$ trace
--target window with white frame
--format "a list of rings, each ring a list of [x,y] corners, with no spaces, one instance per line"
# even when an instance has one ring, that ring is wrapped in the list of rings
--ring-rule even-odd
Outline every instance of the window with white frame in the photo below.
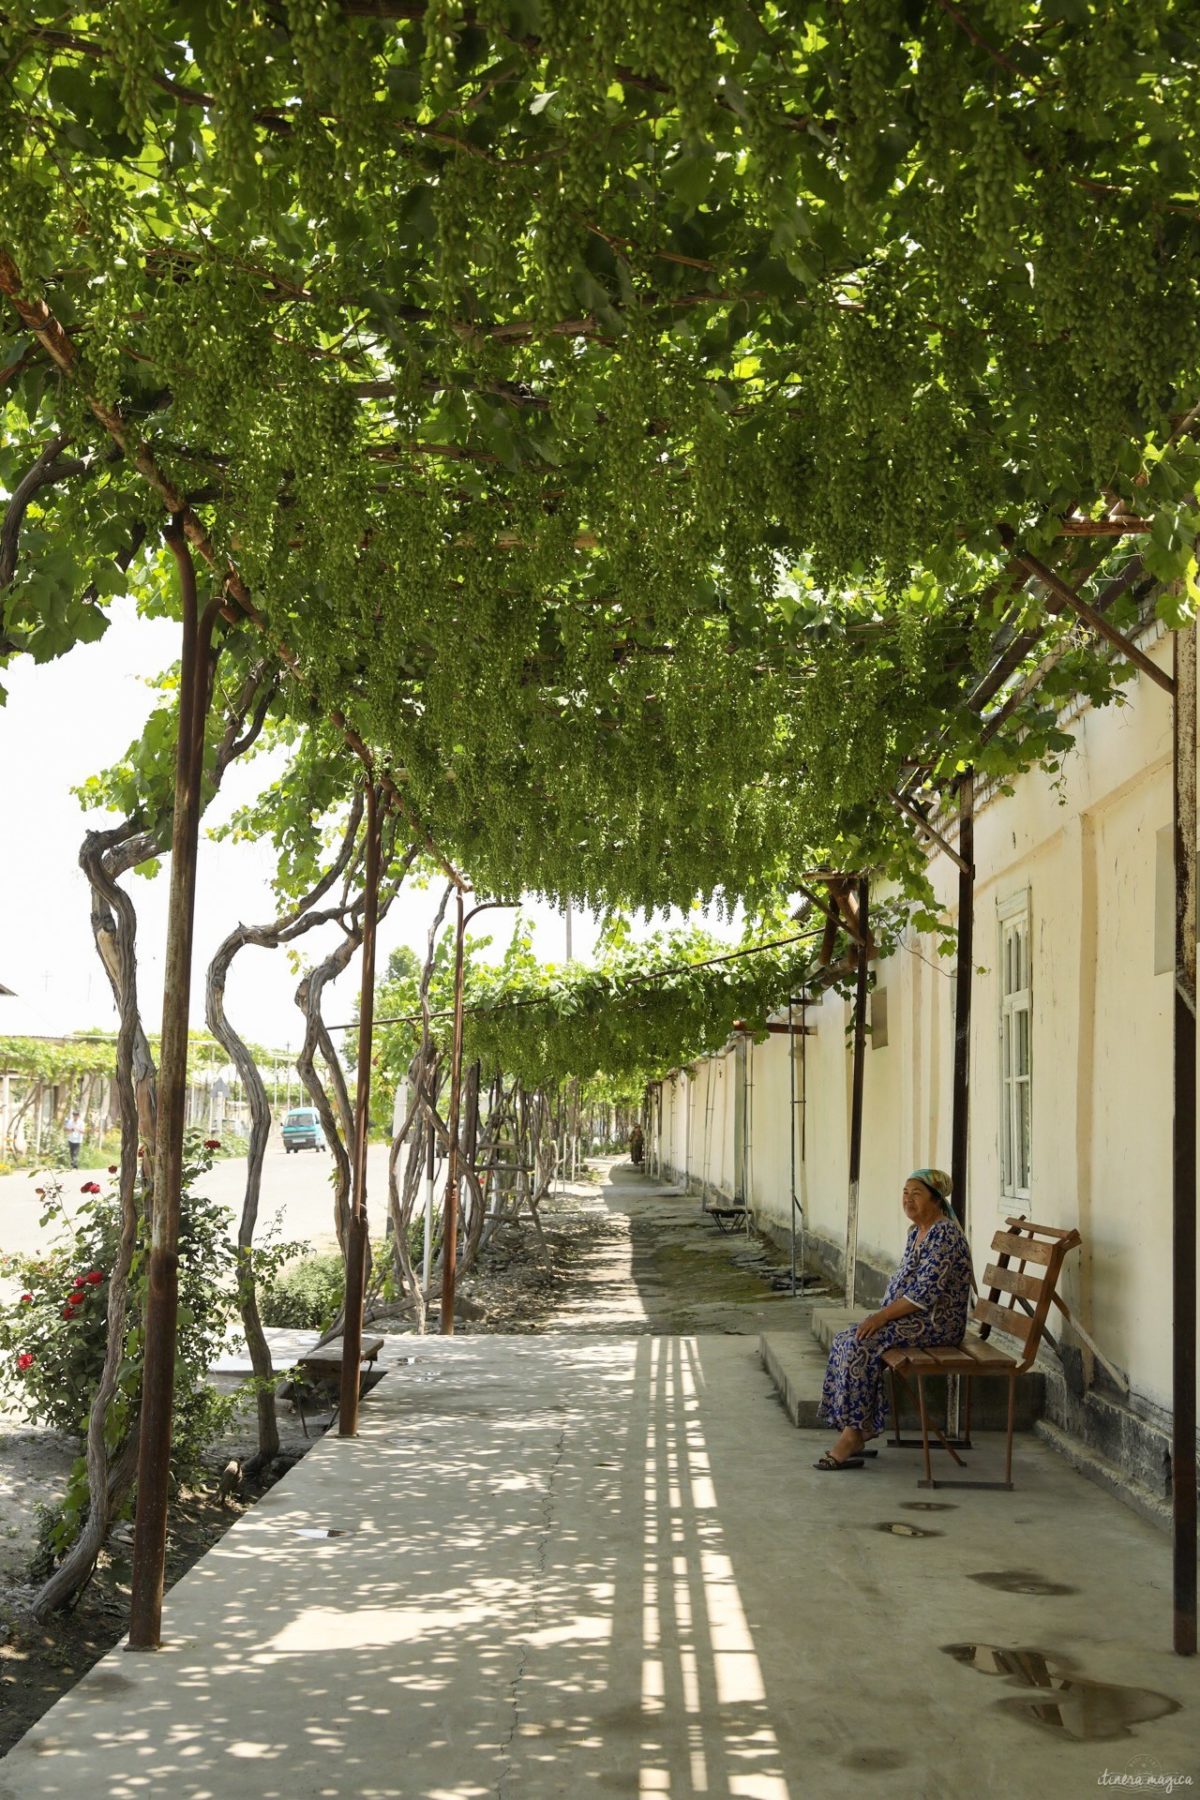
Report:
[[[1028,1199],[1030,1195],[1032,1102],[1031,1079],[1031,939],[1029,893],[1026,889],[999,908],[1000,1000],[1000,1149],[1002,1193],[1005,1199]]]

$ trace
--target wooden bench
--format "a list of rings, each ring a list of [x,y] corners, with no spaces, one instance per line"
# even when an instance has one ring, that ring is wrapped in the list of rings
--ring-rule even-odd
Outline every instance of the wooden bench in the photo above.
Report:
[[[304,1434],[308,1435],[303,1399],[307,1389],[331,1391],[339,1395],[343,1362],[343,1339],[338,1337],[298,1359],[296,1366],[297,1376],[293,1383],[293,1402],[300,1416]],[[360,1359],[360,1396],[364,1374],[370,1373],[383,1347],[384,1339],[380,1336],[362,1337]],[[336,1417],[340,1400],[336,1400],[331,1421]]]
[[[991,1241],[996,1260],[985,1268],[983,1282],[990,1292],[977,1300],[971,1319],[980,1329],[969,1333],[961,1345],[929,1348],[897,1346],[882,1353],[890,1374],[893,1421],[892,1445],[923,1448],[925,1475],[920,1487],[946,1486],[1011,1489],[1016,1377],[1033,1366],[1052,1302],[1066,1312],[1055,1291],[1065,1256],[1082,1241],[1078,1232],[1034,1223],[1022,1217],[1009,1217]],[[930,1424],[944,1449],[960,1468],[966,1467],[957,1449],[970,1448],[971,1396],[973,1382],[982,1376],[1008,1380],[1005,1478],[1001,1483],[964,1479],[934,1480],[931,1459]],[[930,1376],[962,1377],[966,1387],[964,1437],[952,1442],[929,1415],[923,1382]],[[903,1439],[900,1434],[897,1379],[909,1393],[909,1379],[915,1379],[921,1438]],[[1015,1339],[1020,1347],[1016,1356],[988,1341],[993,1328]]]
[[[705,1216],[712,1219],[721,1233],[729,1232],[741,1225],[748,1215],[748,1209],[739,1205],[719,1207],[705,1205],[703,1209]]]

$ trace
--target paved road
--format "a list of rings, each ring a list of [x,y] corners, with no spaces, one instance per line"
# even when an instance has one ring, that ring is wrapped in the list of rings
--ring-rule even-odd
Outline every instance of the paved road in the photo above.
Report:
[[[260,1220],[265,1223],[277,1212],[282,1212],[284,1237],[317,1243],[333,1243],[332,1200],[329,1184],[331,1160],[329,1154],[305,1151],[289,1156],[278,1143],[270,1144],[264,1166]],[[23,1172],[0,1178],[0,1252],[27,1253],[47,1246],[47,1236],[38,1223],[42,1208],[35,1191],[43,1177]],[[216,1163],[205,1184],[209,1194],[231,1210],[231,1231],[235,1232],[243,1198],[246,1166],[245,1158],[233,1158]],[[368,1156],[368,1205],[373,1220],[382,1221],[386,1202],[386,1146],[372,1145]],[[70,1206],[84,1181],[106,1178],[91,1171],[61,1171],[65,1203]]]

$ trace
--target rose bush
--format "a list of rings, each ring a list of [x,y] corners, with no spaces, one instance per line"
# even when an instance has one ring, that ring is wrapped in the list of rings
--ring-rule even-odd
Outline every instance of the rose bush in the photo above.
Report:
[[[82,1440],[104,1361],[110,1276],[119,1243],[120,1215],[117,1197],[90,1180],[80,1184],[81,1203],[69,1208],[62,1179],[57,1176],[38,1191],[44,1202],[41,1225],[58,1240],[43,1255],[5,1259],[6,1272],[20,1279],[24,1291],[16,1301],[0,1307],[0,1381],[29,1421]],[[194,1475],[207,1445],[221,1429],[238,1400],[219,1396],[207,1385],[206,1372],[222,1347],[235,1306],[236,1251],[230,1239],[227,1213],[198,1190],[212,1163],[211,1149],[192,1134],[186,1142],[180,1220],[179,1299],[172,1465],[177,1480]],[[146,1247],[139,1243],[132,1268],[125,1326],[125,1354],[106,1432],[114,1449],[136,1421],[142,1374],[142,1314],[146,1274]],[[87,1502],[86,1486],[73,1477],[62,1522],[69,1543],[72,1522]]]

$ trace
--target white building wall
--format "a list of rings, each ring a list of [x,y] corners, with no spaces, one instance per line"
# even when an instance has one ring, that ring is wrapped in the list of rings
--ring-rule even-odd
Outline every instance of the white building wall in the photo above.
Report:
[[[1010,795],[982,793],[977,808],[968,1229],[977,1275],[984,1269],[992,1236],[1009,1211],[1082,1232],[1083,1248],[1068,1260],[1063,1295],[1109,1360],[1128,1373],[1133,1395],[1158,1410],[1169,1408],[1172,1064],[1172,974],[1155,974],[1156,915],[1173,904],[1157,872],[1156,837],[1171,815],[1169,698],[1143,677],[1127,687],[1128,705],[1083,712],[1073,725],[1077,743],[1057,780],[1039,770],[1018,778]],[[875,967],[876,986],[887,994],[887,1044],[867,1050],[858,1241],[859,1264],[880,1280],[896,1263],[905,1230],[898,1194],[909,1170],[929,1163],[949,1168],[952,1100],[954,960],[939,958],[934,941],[910,932],[898,952]],[[846,1228],[852,1059],[849,1002],[831,991],[807,1011],[815,1032],[803,1042],[805,1158],[799,1157],[800,1113],[796,1111],[798,1180],[809,1229],[820,1239],[826,1260],[840,1266]],[[999,907],[1028,888],[1031,920],[1032,1169],[1029,1201],[1004,1200],[1000,1184]],[[759,1221],[784,1236],[789,1228],[792,1112],[786,1035],[755,1045],[751,1056],[750,1202]],[[732,1194],[736,1058],[731,1054],[696,1067],[690,1175],[701,1178],[700,1127],[708,1097],[715,1096],[709,1182]],[[681,1174],[681,1076],[668,1091],[672,1131],[664,1136],[664,1160]],[[954,918],[958,871],[940,854],[930,866],[939,901]],[[1166,664],[1168,639],[1151,652]]]

